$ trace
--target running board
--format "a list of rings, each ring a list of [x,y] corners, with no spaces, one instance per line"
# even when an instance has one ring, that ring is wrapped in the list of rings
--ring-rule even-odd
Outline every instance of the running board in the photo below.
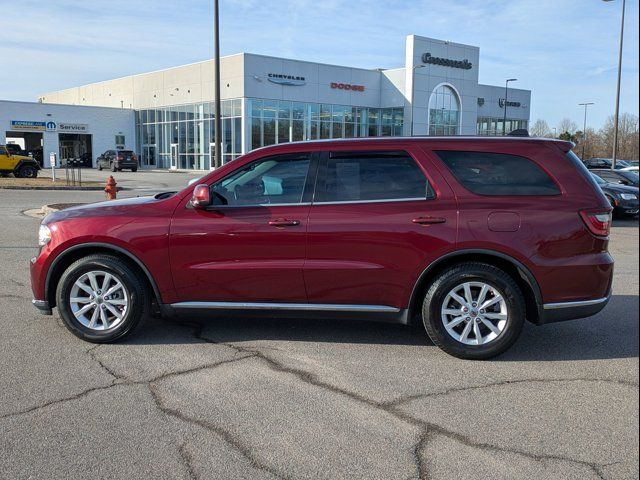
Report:
[[[212,302],[182,302],[174,303],[170,305],[173,309],[182,310],[196,309],[205,310],[274,310],[318,312],[346,312],[369,313],[400,313],[401,309],[389,306],[373,305],[324,304],[273,303]]]

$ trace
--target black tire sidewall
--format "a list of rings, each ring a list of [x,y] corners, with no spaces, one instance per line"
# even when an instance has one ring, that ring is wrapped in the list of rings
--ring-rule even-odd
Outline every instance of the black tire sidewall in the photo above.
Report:
[[[34,166],[30,165],[26,165],[22,167],[21,167],[19,171],[19,177],[22,178],[36,178],[37,176],[37,170]]]
[[[423,306],[423,322],[429,336],[434,343],[446,352],[459,358],[480,360],[491,358],[504,352],[515,343],[522,330],[526,314],[525,300],[517,284],[505,272],[489,265],[474,264],[450,269],[436,279],[427,293]],[[499,291],[506,301],[509,314],[509,319],[503,331],[498,338],[485,345],[466,345],[459,342],[449,335],[445,328],[441,318],[441,311],[442,305],[448,293],[454,288],[462,283],[475,281],[486,283]]]
[[[143,284],[134,271],[129,268],[125,263],[114,257],[96,255],[81,259],[73,263],[63,274],[58,284],[56,295],[58,311],[67,328],[75,335],[84,340],[97,343],[105,343],[112,342],[125,336],[134,331],[141,322],[148,310],[147,305],[148,297]],[[82,325],[75,317],[71,310],[69,303],[70,293],[74,283],[80,276],[92,270],[101,270],[112,274],[122,282],[129,294],[129,307],[123,321],[114,328],[104,331],[96,331]]]

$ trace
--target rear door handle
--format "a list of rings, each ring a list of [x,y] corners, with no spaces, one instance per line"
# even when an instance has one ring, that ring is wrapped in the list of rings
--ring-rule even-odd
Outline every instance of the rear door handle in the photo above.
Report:
[[[280,228],[285,227],[293,226],[297,226],[301,223],[299,220],[279,219],[275,219],[277,220],[272,220],[267,223],[271,226],[272,226]]]
[[[446,223],[447,219],[440,217],[417,217],[419,218],[414,218],[412,221],[414,224],[425,225],[439,224]]]

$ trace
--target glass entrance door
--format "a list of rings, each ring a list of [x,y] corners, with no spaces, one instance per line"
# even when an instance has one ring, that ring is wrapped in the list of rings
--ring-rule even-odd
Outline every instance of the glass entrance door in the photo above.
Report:
[[[171,150],[170,167],[171,169],[176,170],[178,167],[178,144],[171,144]]]

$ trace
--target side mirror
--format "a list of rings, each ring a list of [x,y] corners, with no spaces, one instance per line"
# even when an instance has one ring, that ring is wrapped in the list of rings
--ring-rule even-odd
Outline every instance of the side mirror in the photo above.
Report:
[[[193,195],[191,201],[192,206],[197,209],[204,209],[211,205],[211,194],[210,187],[205,184],[200,184],[195,187],[193,191]]]

